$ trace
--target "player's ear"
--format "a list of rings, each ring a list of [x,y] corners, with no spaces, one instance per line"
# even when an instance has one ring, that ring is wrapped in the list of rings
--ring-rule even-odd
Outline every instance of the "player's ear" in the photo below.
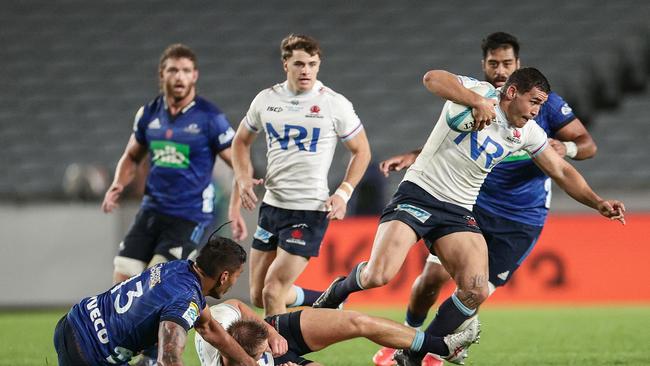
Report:
[[[505,93],[508,99],[513,100],[515,97],[517,93],[517,87],[514,85],[510,85],[507,89]]]
[[[222,285],[228,281],[230,274],[228,271],[223,271],[225,272],[222,272],[219,278],[219,282],[221,286]]]

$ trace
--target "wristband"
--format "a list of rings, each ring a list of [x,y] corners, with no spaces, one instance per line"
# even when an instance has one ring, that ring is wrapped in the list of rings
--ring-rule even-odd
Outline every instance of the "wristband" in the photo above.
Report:
[[[339,188],[335,191],[334,195],[336,195],[343,199],[346,205],[350,198],[350,195],[344,190],[340,188]]]
[[[570,158],[575,158],[578,152],[578,148],[575,142],[571,141],[562,141],[566,149],[566,155]]]
[[[350,191],[349,195],[351,195],[354,190],[354,186],[351,186],[353,185],[345,181],[344,180],[341,184],[341,186],[345,186],[350,189]]]

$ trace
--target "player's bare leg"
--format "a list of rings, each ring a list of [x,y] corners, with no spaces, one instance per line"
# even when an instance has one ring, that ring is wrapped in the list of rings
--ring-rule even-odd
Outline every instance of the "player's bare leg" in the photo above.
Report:
[[[337,308],[351,293],[363,290],[382,286],[388,283],[397,273],[401,267],[411,247],[417,240],[417,236],[411,227],[397,220],[381,223],[377,230],[369,261],[360,263],[355,266],[347,277],[335,280],[319,299],[314,303],[313,308]]]
[[[252,304],[262,309],[264,306],[262,291],[264,287],[264,281],[266,277],[268,269],[276,256],[276,251],[262,251],[257,249],[251,248],[249,265],[250,275],[249,280],[250,296]]]
[[[356,311],[345,311],[329,309],[315,309],[305,308],[300,316],[301,332],[306,343],[312,351],[318,351],[332,344],[359,337],[364,337],[378,344],[396,348],[409,348],[413,342],[417,330],[383,318],[372,317]]]
[[[292,287],[294,283],[307,266],[308,262],[307,258],[289,253],[282,248],[278,248],[276,257],[269,267],[264,282],[264,287],[262,291],[265,312],[266,316],[285,313],[287,305],[295,301],[296,297],[295,289]]]

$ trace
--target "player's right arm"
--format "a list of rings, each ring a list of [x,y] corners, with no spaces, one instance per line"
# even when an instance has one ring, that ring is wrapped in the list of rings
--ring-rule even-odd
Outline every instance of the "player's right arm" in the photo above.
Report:
[[[183,327],[172,321],[162,321],[159,326],[158,343],[158,365],[169,366],[183,365],[182,354],[186,343],[187,333]]]
[[[263,182],[263,179],[253,179],[253,169],[250,154],[252,144],[257,135],[245,126],[246,122],[244,119],[240,124],[232,143],[232,165],[235,175],[235,179],[241,200],[241,205],[248,210],[253,210],[258,200],[254,191],[254,186]]]
[[[134,179],[138,165],[147,154],[147,150],[146,146],[139,143],[135,137],[135,134],[131,134],[124,152],[118,162],[114,176],[113,182],[106,192],[102,205],[102,209],[105,213],[109,213],[118,206],[118,200],[125,187]]]
[[[380,171],[384,174],[385,178],[389,176],[390,171],[400,171],[409,167],[413,164],[421,152],[422,148],[417,149],[407,153],[394,156],[381,162],[379,166]]]
[[[464,87],[460,81],[458,76],[443,70],[430,70],[423,76],[423,83],[428,91],[444,99],[473,108],[472,112],[476,123],[475,130],[481,130],[485,125],[489,125],[496,116],[494,108],[495,100],[486,98]]]
[[[243,365],[248,366],[257,366],[257,362],[244,351],[243,349],[225,330],[212,316],[209,307],[205,306],[194,325],[196,331],[200,334],[203,339],[217,349],[223,354]]]

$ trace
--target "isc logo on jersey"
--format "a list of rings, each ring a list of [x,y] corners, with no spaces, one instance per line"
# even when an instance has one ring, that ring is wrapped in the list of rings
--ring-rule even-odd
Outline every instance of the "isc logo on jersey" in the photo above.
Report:
[[[475,122],[472,113],[472,108],[460,104],[449,102],[445,118],[448,126],[453,130],[457,132],[470,132],[474,128]],[[497,99],[497,92],[492,85],[486,82],[482,82],[468,89],[486,98],[493,99]]]

